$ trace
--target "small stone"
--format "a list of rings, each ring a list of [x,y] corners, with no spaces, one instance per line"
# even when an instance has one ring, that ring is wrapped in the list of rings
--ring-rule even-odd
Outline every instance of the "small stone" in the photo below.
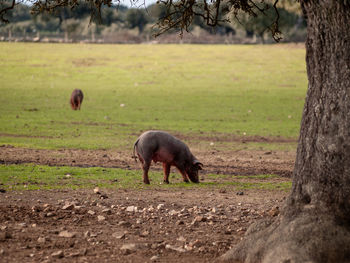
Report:
[[[74,238],[76,235],[76,233],[75,232],[71,232],[64,230],[65,231],[61,231],[59,234],[60,237],[70,238]]]
[[[128,244],[124,244],[120,249],[121,250],[126,254],[129,254],[136,251],[138,247],[136,244],[132,243]]]
[[[112,210],[108,208],[105,209],[104,210],[103,208],[102,213],[105,213],[109,215],[113,212],[110,211]]]
[[[279,213],[279,207],[277,206],[273,207],[268,213],[271,217],[274,217],[278,215]]]
[[[186,239],[182,236],[181,236],[177,238],[177,241],[184,242],[186,242]]]
[[[95,187],[94,190],[93,190],[95,194],[100,194],[100,191],[98,187]]]
[[[157,207],[158,210],[162,209],[164,206],[164,204],[159,204]]]
[[[113,237],[117,239],[125,239],[126,236],[125,233],[120,232],[116,232],[112,234]]]
[[[90,209],[87,213],[91,215],[95,215],[95,212],[91,210]]]
[[[194,220],[195,221],[199,222],[203,222],[206,221],[206,218],[202,216],[196,216]]]
[[[231,220],[235,223],[236,223],[240,221],[240,219],[236,217],[235,217]]]
[[[140,235],[141,237],[145,237],[149,236],[150,232],[148,231],[143,231]]]
[[[74,204],[67,204],[61,208],[64,210],[72,210],[74,208]]]
[[[60,250],[58,251],[53,253],[50,255],[54,258],[63,258],[64,256],[64,254],[62,250]]]
[[[159,256],[155,255],[156,256],[152,256],[150,259],[150,261],[153,261],[151,262],[156,261],[159,259]]]
[[[46,242],[46,238],[44,237],[39,237],[37,241],[40,243],[45,243]]]
[[[125,221],[121,221],[118,223],[118,226],[120,226],[128,227],[132,224],[129,222]]]
[[[104,221],[106,218],[103,216],[100,215],[97,217],[99,222]]]
[[[48,213],[44,215],[47,217],[52,217],[56,215],[52,212],[48,212]]]
[[[126,209],[127,212],[137,212],[137,207],[133,206],[128,206]]]
[[[244,192],[237,192],[236,195],[244,195]]]
[[[186,250],[184,248],[180,247],[173,246],[169,244],[168,244],[164,247],[167,249],[175,251],[182,253],[186,252]]]

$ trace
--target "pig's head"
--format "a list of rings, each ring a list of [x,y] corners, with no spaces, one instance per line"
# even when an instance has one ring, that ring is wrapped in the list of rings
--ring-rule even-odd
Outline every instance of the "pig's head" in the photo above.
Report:
[[[198,171],[203,169],[202,168],[203,164],[199,162],[199,161],[195,159],[192,163],[187,166],[186,171],[187,174],[190,180],[195,183],[199,183]]]

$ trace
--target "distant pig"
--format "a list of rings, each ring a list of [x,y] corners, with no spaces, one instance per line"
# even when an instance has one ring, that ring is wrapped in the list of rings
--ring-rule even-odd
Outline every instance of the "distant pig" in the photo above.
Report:
[[[148,172],[152,161],[157,162],[163,162],[164,182],[168,184],[169,180],[170,167],[173,165],[179,170],[182,175],[184,182],[189,182],[189,178],[194,183],[199,183],[198,171],[202,169],[203,164],[198,161],[190,151],[187,145],[175,137],[166,132],[160,131],[146,131],[137,140],[134,145],[134,157],[136,160],[135,150],[142,165],[143,173],[143,181],[145,184],[149,184]]]
[[[83,92],[79,89],[74,89],[71,95],[70,101],[71,107],[74,110],[80,109],[84,96],[83,97]]]

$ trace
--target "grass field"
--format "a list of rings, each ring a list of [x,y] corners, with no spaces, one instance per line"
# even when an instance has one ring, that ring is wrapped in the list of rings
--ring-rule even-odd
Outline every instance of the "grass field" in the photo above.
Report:
[[[241,46],[237,45],[106,45],[57,44],[0,43],[0,144],[36,148],[129,149],[142,130],[159,129],[199,136],[224,136],[229,135],[297,138],[307,84],[305,65],[305,51],[303,47],[290,45]],[[73,88],[81,88],[85,96],[81,111],[71,111],[68,101]]]
[[[191,184],[182,182],[179,175],[172,174],[170,180],[172,184],[162,184],[162,174],[158,172],[151,172],[151,176],[154,181],[152,185],[144,185],[140,179],[140,173],[137,171],[96,167],[89,168],[67,167],[69,166],[58,167],[54,167],[39,165],[28,164],[26,165],[0,165],[1,176],[0,179],[0,185],[4,186],[6,190],[14,190],[21,191],[25,190],[62,189],[72,189],[91,188],[95,187],[119,189],[120,188],[132,188],[141,189],[145,188],[158,189],[161,182],[161,188],[182,188],[211,187],[215,188],[232,187],[237,190],[259,189],[266,190],[289,190],[291,186],[291,182],[284,179],[275,181],[269,179],[280,178],[274,175],[242,176],[235,176],[233,181],[232,176],[218,175],[211,174],[207,175],[207,182],[203,182],[199,184]]]

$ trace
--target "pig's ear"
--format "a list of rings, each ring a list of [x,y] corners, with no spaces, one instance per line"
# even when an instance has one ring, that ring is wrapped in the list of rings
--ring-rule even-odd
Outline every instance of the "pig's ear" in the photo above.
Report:
[[[202,169],[203,164],[197,160],[194,160],[193,164],[198,167],[199,170],[203,170]]]

